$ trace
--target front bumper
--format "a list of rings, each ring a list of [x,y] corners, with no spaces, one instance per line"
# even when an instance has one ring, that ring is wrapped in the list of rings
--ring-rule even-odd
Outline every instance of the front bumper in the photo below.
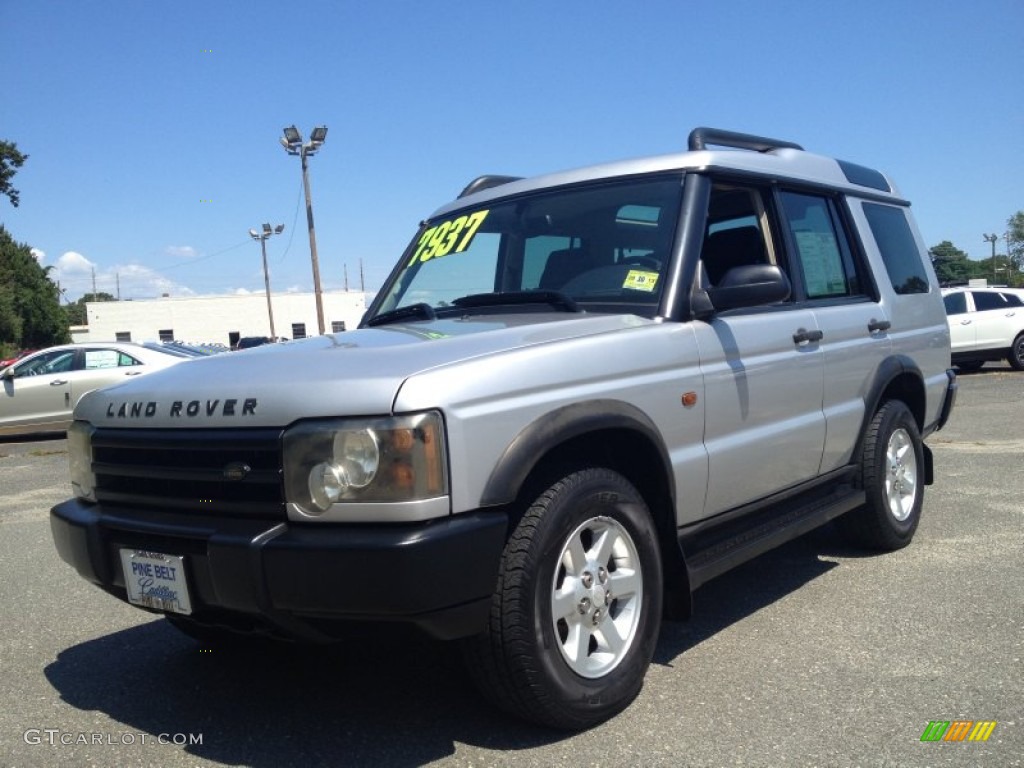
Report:
[[[313,640],[330,640],[339,621],[404,621],[414,623],[436,637],[447,639],[471,635],[484,629],[507,530],[507,515],[497,511],[466,513],[423,523],[375,525],[307,524],[240,519],[212,519],[198,515],[106,507],[71,499],[51,509],[51,527],[58,554],[86,579],[127,601],[119,550],[139,549],[184,557],[194,621],[216,624],[238,624],[240,620],[280,635]]]

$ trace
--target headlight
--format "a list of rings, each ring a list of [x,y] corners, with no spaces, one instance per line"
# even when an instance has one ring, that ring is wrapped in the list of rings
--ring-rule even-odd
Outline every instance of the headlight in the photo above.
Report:
[[[73,492],[76,497],[85,500],[95,502],[95,476],[92,470],[92,460],[91,437],[95,429],[86,422],[74,421],[67,431],[67,440],[69,457],[70,477]]]
[[[304,515],[319,517],[336,506],[350,510],[358,505],[408,503],[440,498],[448,495],[443,424],[438,412],[392,417],[313,421],[300,423],[284,434],[284,476],[286,500]]]

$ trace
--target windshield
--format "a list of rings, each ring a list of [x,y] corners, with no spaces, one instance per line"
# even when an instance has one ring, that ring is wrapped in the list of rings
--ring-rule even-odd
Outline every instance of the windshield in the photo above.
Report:
[[[485,294],[509,294],[509,303],[521,308],[535,292],[540,308],[560,303],[587,311],[626,312],[654,316],[660,298],[680,205],[682,181],[678,175],[571,187],[519,196],[449,213],[426,222],[405,252],[403,264],[384,287],[374,313],[380,320],[385,312],[405,320],[421,320],[503,303],[502,297]]]

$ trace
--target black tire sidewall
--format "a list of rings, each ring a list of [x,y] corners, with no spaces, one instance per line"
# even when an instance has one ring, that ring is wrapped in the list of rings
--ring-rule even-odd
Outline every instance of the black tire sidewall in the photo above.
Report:
[[[924,464],[923,445],[916,422],[906,405],[899,401],[889,401],[876,413],[877,439],[868,442],[865,447],[864,485],[868,503],[883,534],[902,543],[910,543],[920,519],[924,493]],[[908,517],[901,521],[892,514],[885,491],[885,471],[888,446],[893,434],[901,428],[908,432],[916,464],[916,484],[914,504]]]
[[[531,614],[537,638],[538,664],[544,674],[544,688],[557,707],[591,713],[595,720],[603,719],[626,707],[639,692],[657,640],[660,624],[662,595],[660,556],[655,530],[647,509],[637,491],[620,475],[610,470],[593,469],[567,476],[568,488],[549,505],[534,543],[539,547],[539,563],[533,579],[531,594]],[[550,608],[551,592],[560,553],[566,540],[581,523],[596,517],[610,517],[621,525],[632,539],[643,570],[643,593],[637,632],[626,655],[615,668],[602,677],[592,679],[582,677],[569,668],[559,650]]]
[[[1012,368],[1016,370],[1024,370],[1024,334],[1019,334],[1013,341],[1011,345],[1009,354],[1007,359]]]

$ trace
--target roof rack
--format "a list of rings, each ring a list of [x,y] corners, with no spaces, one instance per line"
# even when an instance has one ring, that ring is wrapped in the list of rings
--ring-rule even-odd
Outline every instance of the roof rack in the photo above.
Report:
[[[706,127],[699,127],[690,132],[688,139],[688,148],[692,151],[705,150],[708,144],[719,146],[756,151],[762,153],[784,148],[803,150],[802,146],[792,142],[785,141],[748,134]]]
[[[457,197],[461,198],[473,193],[514,181],[520,180],[522,177],[489,174],[479,176],[468,184]]]

